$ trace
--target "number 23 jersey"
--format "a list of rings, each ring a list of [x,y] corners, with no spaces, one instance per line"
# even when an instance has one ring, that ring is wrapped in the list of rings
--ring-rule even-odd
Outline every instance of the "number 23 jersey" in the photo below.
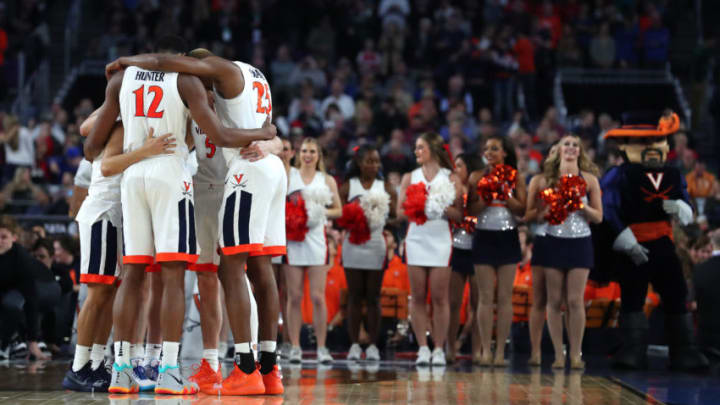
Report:
[[[244,80],[244,87],[239,95],[231,99],[225,99],[215,88],[214,91],[216,112],[223,125],[231,128],[254,129],[261,128],[267,117],[272,118],[272,99],[269,85],[266,78],[260,70],[246,63],[237,61],[233,63],[241,70]],[[239,148],[223,148],[223,153],[228,164],[239,154]]]

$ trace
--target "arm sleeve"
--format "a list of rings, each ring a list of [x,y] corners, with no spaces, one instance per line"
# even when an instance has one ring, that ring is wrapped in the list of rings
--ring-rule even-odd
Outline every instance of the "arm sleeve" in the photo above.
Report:
[[[89,188],[91,180],[92,164],[88,160],[84,159],[80,162],[77,170],[74,181],[74,185],[80,187],[85,188]]]
[[[610,225],[616,236],[627,227],[621,215],[621,192],[620,188],[622,176],[622,171],[619,166],[610,170],[601,180],[603,212],[603,216],[606,222]]]

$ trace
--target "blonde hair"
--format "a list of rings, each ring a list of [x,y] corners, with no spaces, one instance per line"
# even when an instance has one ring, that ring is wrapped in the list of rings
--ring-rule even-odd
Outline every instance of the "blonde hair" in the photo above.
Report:
[[[562,139],[569,137],[578,139],[579,146],[578,167],[581,172],[588,172],[596,176],[599,174],[599,168],[590,159],[587,155],[583,144],[579,136],[572,134],[567,134],[561,138],[553,152],[548,155],[543,165],[543,174],[549,186],[553,185],[560,179],[560,169],[561,155],[560,151]]]
[[[301,147],[302,149],[302,145],[309,144],[315,145],[318,153],[318,161],[315,168],[323,173],[326,173],[323,150],[315,138],[307,137],[302,140]],[[301,158],[296,158],[295,161],[295,167],[300,168],[301,164]]]

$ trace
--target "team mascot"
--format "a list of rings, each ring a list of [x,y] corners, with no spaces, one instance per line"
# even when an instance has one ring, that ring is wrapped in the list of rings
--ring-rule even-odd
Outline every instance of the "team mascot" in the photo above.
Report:
[[[613,366],[628,369],[647,368],[648,320],[643,311],[649,282],[661,297],[665,314],[666,339],[669,346],[670,369],[688,371],[708,368],[708,361],[695,344],[692,319],[686,308],[687,287],[673,241],[671,219],[675,219],[684,226],[693,221],[693,212],[690,206],[684,178],[678,169],[665,164],[669,148],[667,137],[679,130],[679,117],[670,110],[665,110],[657,125],[627,125],[608,131],[604,138],[616,141],[619,149],[624,153],[625,163],[610,170],[601,180],[603,207],[606,227],[611,233],[612,249],[617,252],[614,271],[621,287],[621,304],[620,323],[623,345],[613,359]]]

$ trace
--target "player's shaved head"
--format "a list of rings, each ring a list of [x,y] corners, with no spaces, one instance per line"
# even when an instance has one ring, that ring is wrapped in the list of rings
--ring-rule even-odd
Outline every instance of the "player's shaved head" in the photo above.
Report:
[[[207,57],[215,55],[211,52],[211,51],[205,48],[196,48],[189,52],[188,56],[199,59],[203,59]]]
[[[173,35],[167,35],[159,38],[155,45],[155,52],[158,53],[180,54],[184,54],[187,52],[188,46],[187,42],[181,37]]]

